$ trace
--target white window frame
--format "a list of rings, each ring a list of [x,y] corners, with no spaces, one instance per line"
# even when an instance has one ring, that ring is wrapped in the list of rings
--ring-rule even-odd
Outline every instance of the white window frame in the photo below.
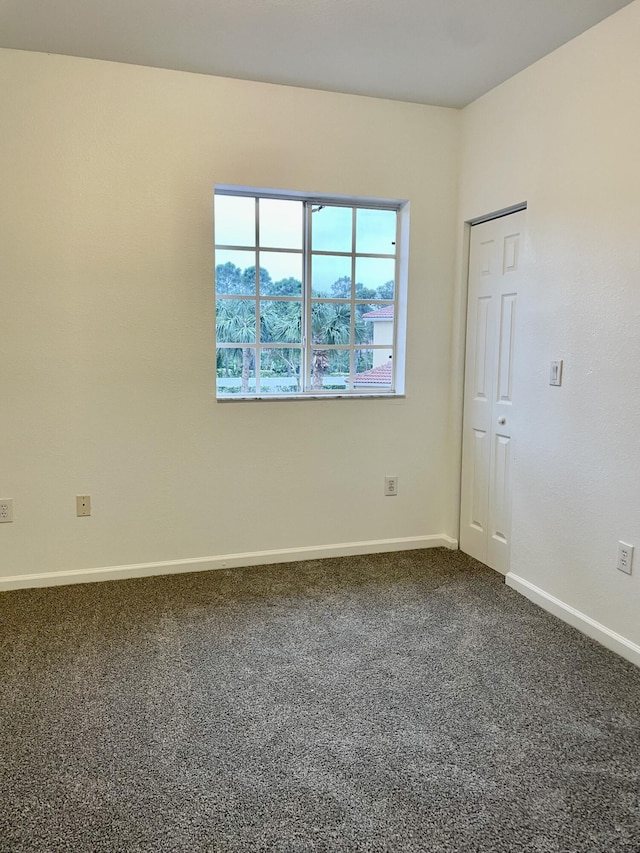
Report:
[[[254,299],[256,307],[256,340],[244,345],[253,350],[256,388],[260,387],[260,352],[266,349],[300,350],[302,391],[276,394],[260,391],[227,394],[219,393],[216,379],[216,399],[220,402],[268,401],[335,398],[342,399],[404,397],[405,339],[406,335],[409,221],[409,201],[402,200],[326,195],[310,195],[298,192],[235,186],[218,184],[214,189],[215,195],[255,198],[256,205],[256,233],[254,246],[216,243],[214,217],[214,257],[217,250],[251,251],[255,253],[255,294],[215,294],[215,299]],[[303,203],[302,250],[260,245],[259,218],[259,199],[270,199],[299,201]],[[260,294],[260,251],[302,255],[302,297]],[[352,245],[350,252],[312,250],[311,240],[313,209],[325,206],[352,208]],[[299,301],[302,305],[302,343],[260,342],[260,303],[266,301]],[[357,229],[356,225],[357,209],[393,210],[396,214],[395,253],[383,254],[356,252]],[[351,263],[351,293],[348,299],[312,296],[311,279],[312,257],[317,255],[350,257]],[[349,305],[351,329],[350,344],[313,344],[310,334],[312,305],[316,302]],[[356,261],[360,258],[395,259],[394,296],[392,300],[356,298]],[[312,354],[313,350],[349,350],[350,388],[343,390],[312,388]],[[394,311],[392,344],[357,343],[355,339],[356,305],[365,303],[382,307],[393,305]],[[391,386],[354,386],[356,350],[389,350],[393,351]],[[216,335],[216,354],[219,348],[238,349],[244,344],[238,342],[219,342]]]

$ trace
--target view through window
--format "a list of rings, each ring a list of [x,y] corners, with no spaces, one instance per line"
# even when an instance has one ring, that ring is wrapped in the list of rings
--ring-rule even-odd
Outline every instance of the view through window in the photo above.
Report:
[[[217,389],[218,398],[241,398],[394,393],[395,386],[394,356],[397,345],[397,273],[398,207],[320,199],[309,199],[215,190],[215,250]]]

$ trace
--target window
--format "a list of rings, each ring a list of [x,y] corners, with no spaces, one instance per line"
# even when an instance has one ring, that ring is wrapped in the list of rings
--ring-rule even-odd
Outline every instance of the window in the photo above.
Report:
[[[248,399],[281,397],[391,395],[398,393],[399,303],[398,266],[399,222],[402,203],[297,196],[217,187],[214,200],[215,251],[217,399]]]

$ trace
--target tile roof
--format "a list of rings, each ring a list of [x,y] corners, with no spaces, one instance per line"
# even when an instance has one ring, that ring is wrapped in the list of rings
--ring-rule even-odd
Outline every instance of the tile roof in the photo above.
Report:
[[[361,373],[355,374],[354,379],[354,385],[381,385],[390,386],[392,381],[392,367],[391,358],[385,363]]]
[[[394,305],[387,305],[379,309],[362,314],[362,319],[375,321],[376,320],[392,320],[394,316]]]

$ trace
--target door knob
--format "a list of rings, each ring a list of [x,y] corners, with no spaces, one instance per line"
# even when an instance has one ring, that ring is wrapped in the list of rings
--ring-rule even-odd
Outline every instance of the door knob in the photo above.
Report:
[[[506,417],[502,416],[498,418],[498,424],[502,425],[506,424]]]

